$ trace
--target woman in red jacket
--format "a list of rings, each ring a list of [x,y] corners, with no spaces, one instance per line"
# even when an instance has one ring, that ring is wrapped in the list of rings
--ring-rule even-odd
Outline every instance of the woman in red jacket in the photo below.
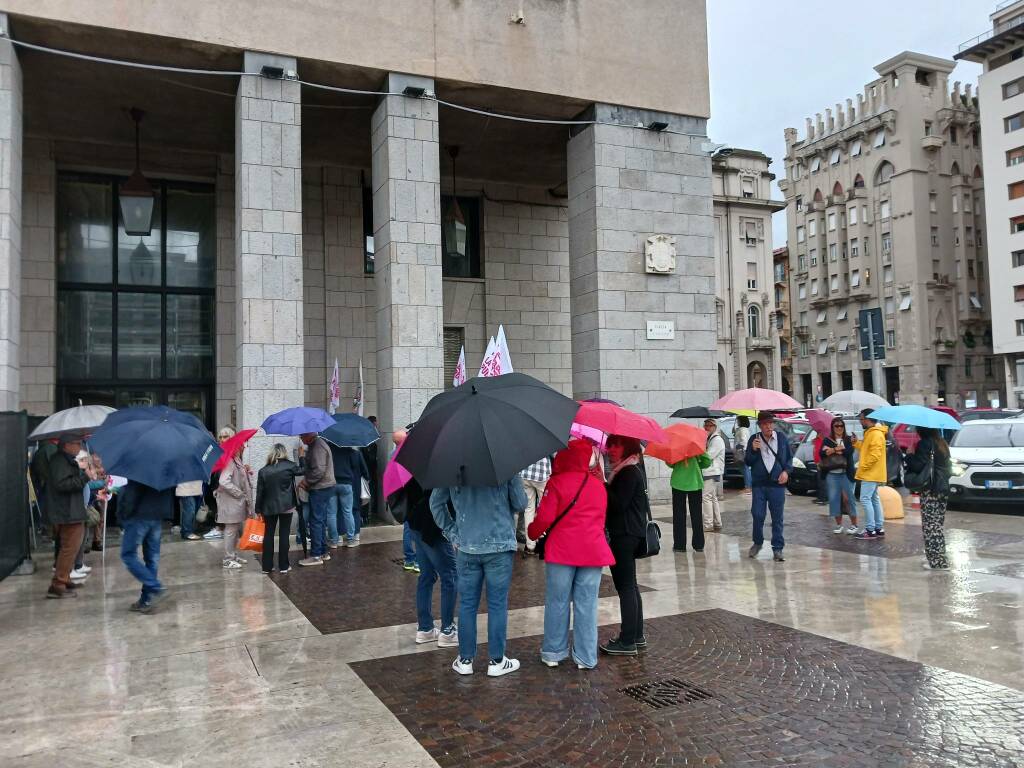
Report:
[[[566,449],[555,455],[552,474],[535,518],[528,528],[528,536],[535,541],[547,532],[545,546],[546,595],[541,659],[547,666],[554,667],[569,656],[570,603],[573,616],[573,658],[579,669],[591,669],[597,665],[598,637],[598,595],[603,567],[615,562],[605,536],[605,521],[607,498],[604,485],[591,471],[598,461],[597,452],[587,440],[572,440]]]

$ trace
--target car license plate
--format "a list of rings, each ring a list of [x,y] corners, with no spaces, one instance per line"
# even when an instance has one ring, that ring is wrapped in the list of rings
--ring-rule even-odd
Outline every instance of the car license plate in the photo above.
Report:
[[[1012,481],[1006,480],[987,480],[984,484],[986,489],[1011,489],[1013,486]]]

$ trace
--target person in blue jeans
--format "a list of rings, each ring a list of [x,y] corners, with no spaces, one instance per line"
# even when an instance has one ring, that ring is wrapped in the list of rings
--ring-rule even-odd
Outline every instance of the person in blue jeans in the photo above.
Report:
[[[487,590],[488,620],[488,676],[497,677],[519,670],[519,661],[505,657],[507,629],[507,601],[517,543],[515,525],[516,516],[525,510],[528,501],[519,477],[515,476],[506,482],[492,487],[456,487],[435,489],[430,496],[430,510],[435,522],[447,540],[457,548],[456,562],[459,599],[459,657],[453,661],[452,669],[460,675],[472,675],[477,646],[477,629],[476,614],[484,584]],[[450,502],[455,512],[454,519],[448,507]]]
[[[417,644],[436,642],[439,647],[457,647],[459,643],[454,614],[457,596],[456,586],[457,572],[455,554],[451,544],[446,540],[434,520],[430,510],[429,493],[424,491],[414,478],[397,493],[392,495],[391,500],[405,511],[405,527],[414,541],[419,574],[416,593],[417,629],[415,640]],[[441,626],[435,626],[432,608],[434,586],[439,580],[440,586]]]
[[[793,460],[791,448],[787,439],[774,429],[774,415],[767,412],[759,412],[757,419],[758,432],[751,437],[745,450],[744,461],[751,471],[752,485],[751,513],[753,526],[752,537],[753,543],[747,555],[752,559],[758,556],[764,541],[763,527],[767,512],[771,514],[771,542],[774,562],[784,562],[784,511],[786,487]]]
[[[194,532],[196,514],[198,507],[202,500],[203,486],[202,481],[191,481],[177,485],[175,492],[180,508],[180,535],[182,540],[196,541],[202,539]]]
[[[353,448],[340,448],[331,444],[330,449],[332,457],[335,484],[332,504],[336,528],[339,533],[343,533],[345,538],[344,544],[348,547],[358,546],[361,517],[361,512],[358,508],[358,489],[363,479],[369,481],[369,470],[361,452]]]
[[[300,489],[308,493],[310,511],[308,528],[311,542],[308,556],[299,561],[299,565],[305,567],[319,566],[331,559],[325,540],[325,531],[329,531],[329,519],[335,492],[335,481],[332,455],[329,444],[315,433],[305,433],[299,437],[307,449],[303,466],[305,474],[299,484]]]
[[[860,482],[860,501],[864,511],[864,530],[855,537],[862,540],[879,540],[884,538],[884,515],[878,489],[887,483],[888,479],[886,436],[889,428],[868,416],[872,409],[865,409],[859,414],[861,424],[865,431],[862,440],[854,442],[859,451],[859,459],[855,479]]]
[[[162,523],[164,519],[173,519],[175,492],[173,487],[160,491],[130,480],[120,493],[117,507],[118,521],[123,530],[121,545],[121,558],[128,571],[142,583],[140,598],[130,606],[130,610],[148,614],[167,597],[167,591],[160,582],[158,576]],[[143,556],[141,561],[138,555],[138,550],[141,545]]]

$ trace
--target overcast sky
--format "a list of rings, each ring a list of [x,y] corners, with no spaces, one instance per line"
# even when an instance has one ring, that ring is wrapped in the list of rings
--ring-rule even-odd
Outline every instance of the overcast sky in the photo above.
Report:
[[[866,83],[877,76],[872,67],[905,50],[951,58],[961,43],[991,28],[988,17],[999,0],[864,0],[846,5],[826,0],[707,0],[712,115],[709,131],[712,141],[764,152],[774,160],[772,171],[783,179],[784,128],[793,127],[804,137],[805,119],[860,93]],[[962,61],[949,79],[975,83],[982,67]],[[783,212],[777,214],[773,223],[775,246],[786,244],[785,221]],[[782,197],[776,185],[772,197]]]

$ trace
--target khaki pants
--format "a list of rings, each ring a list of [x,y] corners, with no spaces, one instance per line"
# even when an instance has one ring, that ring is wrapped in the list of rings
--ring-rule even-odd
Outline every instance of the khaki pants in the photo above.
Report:
[[[523,514],[524,526],[524,531],[534,520],[536,515],[536,511],[544,494],[546,482],[541,482],[523,479],[522,481],[527,500],[527,506]],[[535,543],[527,534],[526,545],[531,551],[534,547]]]
[[[55,571],[51,584],[53,588],[62,592],[70,582],[70,573],[83,540],[85,529],[85,522],[58,524],[54,526],[60,539],[60,548],[56,558]]]
[[[722,527],[720,503],[718,488],[719,481],[714,478],[705,478],[702,495],[702,506],[703,524],[705,528]]]

